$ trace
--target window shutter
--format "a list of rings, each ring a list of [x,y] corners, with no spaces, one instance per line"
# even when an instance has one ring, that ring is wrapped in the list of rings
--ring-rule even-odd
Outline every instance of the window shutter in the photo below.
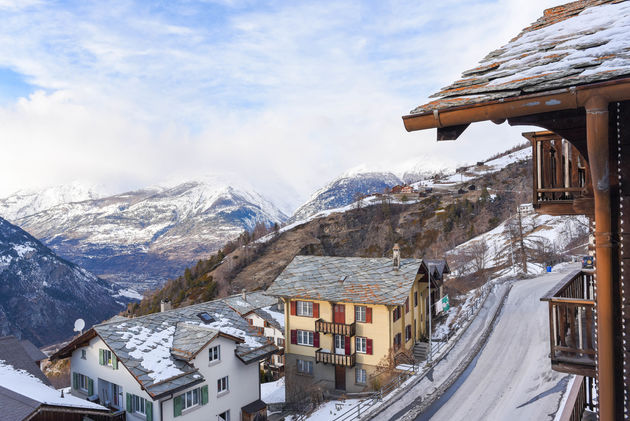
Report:
[[[73,389],[78,389],[78,375],[77,373],[73,373],[72,379],[72,383]]]
[[[208,386],[206,385],[201,388],[201,404],[204,405],[208,403]]]
[[[313,341],[314,347],[319,348],[320,338],[319,332],[314,332],[313,338],[315,339]]]
[[[408,296],[405,302],[405,312],[408,313],[409,311],[409,299]]]
[[[152,402],[145,400],[145,409],[146,421],[153,421],[152,406]]]
[[[313,317],[315,318],[319,318],[319,303],[313,303]]]
[[[366,310],[366,323],[372,323],[372,309],[371,307],[367,307]]]
[[[88,395],[91,396],[94,394],[94,387],[93,389],[94,384],[93,380],[94,379],[88,378]]]
[[[291,330],[291,344],[297,344],[297,330]]]
[[[290,304],[290,314],[292,315],[296,315],[296,311],[297,303],[296,301],[291,301]]]
[[[103,349],[99,349],[99,363],[100,365],[104,365],[105,364],[104,359],[104,351]]]
[[[126,393],[126,410],[129,414],[130,413],[132,412],[132,397],[130,393]]]
[[[181,395],[175,397],[173,402],[174,416],[175,417],[181,416],[182,412],[182,397]]]
[[[371,355],[373,354],[373,340],[368,338],[367,340],[366,338],[366,354]]]
[[[112,365],[113,369],[117,370],[118,368],[118,361],[116,355],[112,353]]]
[[[345,336],[345,353],[346,355],[350,355],[351,347],[351,342],[350,337]]]

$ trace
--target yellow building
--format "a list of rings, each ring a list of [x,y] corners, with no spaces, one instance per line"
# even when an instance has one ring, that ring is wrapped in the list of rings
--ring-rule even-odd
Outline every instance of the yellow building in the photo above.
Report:
[[[401,259],[396,247],[393,259],[383,258],[296,256],[268,289],[267,294],[279,297],[285,302],[285,335],[287,339],[285,351],[285,368],[287,400],[295,400],[315,391],[330,390],[357,392],[378,389],[392,372],[387,369],[398,355],[397,361],[405,361],[399,354],[406,353],[409,361],[415,342],[427,337],[428,327],[427,309],[429,305],[428,281],[431,270],[432,304],[442,298],[442,274],[449,271],[444,260],[426,261],[419,259]]]

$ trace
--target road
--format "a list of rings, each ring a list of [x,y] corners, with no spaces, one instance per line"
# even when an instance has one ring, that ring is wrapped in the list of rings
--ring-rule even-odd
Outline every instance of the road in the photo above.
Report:
[[[562,271],[548,274],[533,279],[519,281],[515,283],[506,301],[501,314],[485,346],[482,350],[473,368],[454,393],[429,419],[437,421],[468,420],[553,420],[563,393],[568,383],[569,376],[551,370],[548,356],[549,350],[548,304],[538,300],[574,267],[570,266]],[[424,418],[421,414],[416,420],[427,419],[426,412]]]

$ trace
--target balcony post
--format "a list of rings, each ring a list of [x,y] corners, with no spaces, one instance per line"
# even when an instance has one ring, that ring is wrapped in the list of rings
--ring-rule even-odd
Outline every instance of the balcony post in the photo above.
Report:
[[[614,327],[613,310],[612,256],[610,180],[608,132],[609,117],[608,100],[599,96],[593,96],[585,102],[588,158],[594,193],[595,215],[596,230],[595,234],[597,295],[596,300],[597,322],[597,374],[599,386],[599,410],[600,420],[615,420],[615,398],[614,365],[615,358],[613,332]]]

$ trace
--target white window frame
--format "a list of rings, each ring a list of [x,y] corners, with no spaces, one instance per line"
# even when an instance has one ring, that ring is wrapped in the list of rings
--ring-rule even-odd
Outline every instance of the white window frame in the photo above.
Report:
[[[104,365],[108,366],[113,367],[113,357],[112,359],[113,354],[112,354],[111,350],[107,349],[103,349],[103,357]]]
[[[200,404],[201,397],[200,388],[196,388],[185,392],[181,395],[182,399],[182,411],[190,409],[195,407]],[[188,398],[190,395],[191,404],[188,404]],[[194,401],[196,396],[196,402]]]
[[[86,349],[82,349],[81,352],[81,359],[82,359],[86,360],[87,358],[87,351]]]
[[[367,353],[367,338],[363,337],[359,337],[357,336],[355,340],[355,351],[358,353],[363,353],[363,354]]]
[[[86,393],[88,392],[89,382],[89,377],[80,373],[76,373],[77,375],[77,382],[78,388],[82,391]]]
[[[223,377],[218,379],[217,382],[217,393],[218,395],[226,393],[229,391],[229,376],[225,376]]]
[[[362,369],[357,367],[355,370],[355,382],[358,384],[367,384],[367,373],[365,369]]]
[[[230,410],[227,410],[217,415],[217,420],[222,421],[230,421]],[[223,417],[224,413],[227,416]]]
[[[309,317],[313,317],[313,302],[307,301],[297,301],[296,308],[296,315],[298,316]]]
[[[221,354],[220,345],[215,345],[217,346],[211,347],[209,349],[209,363],[211,364],[215,364],[221,361]]]
[[[367,317],[366,319],[367,311],[367,307],[365,306],[355,306],[355,321],[358,322],[366,323]]]
[[[131,412],[133,413],[137,413],[142,415],[146,415],[146,400],[143,398],[134,394],[131,394]]]
[[[297,359],[297,372],[299,373],[311,375],[313,374],[313,363],[312,361]]]
[[[297,343],[298,345],[309,346],[314,346],[314,335],[313,331],[299,330],[297,332]]]

